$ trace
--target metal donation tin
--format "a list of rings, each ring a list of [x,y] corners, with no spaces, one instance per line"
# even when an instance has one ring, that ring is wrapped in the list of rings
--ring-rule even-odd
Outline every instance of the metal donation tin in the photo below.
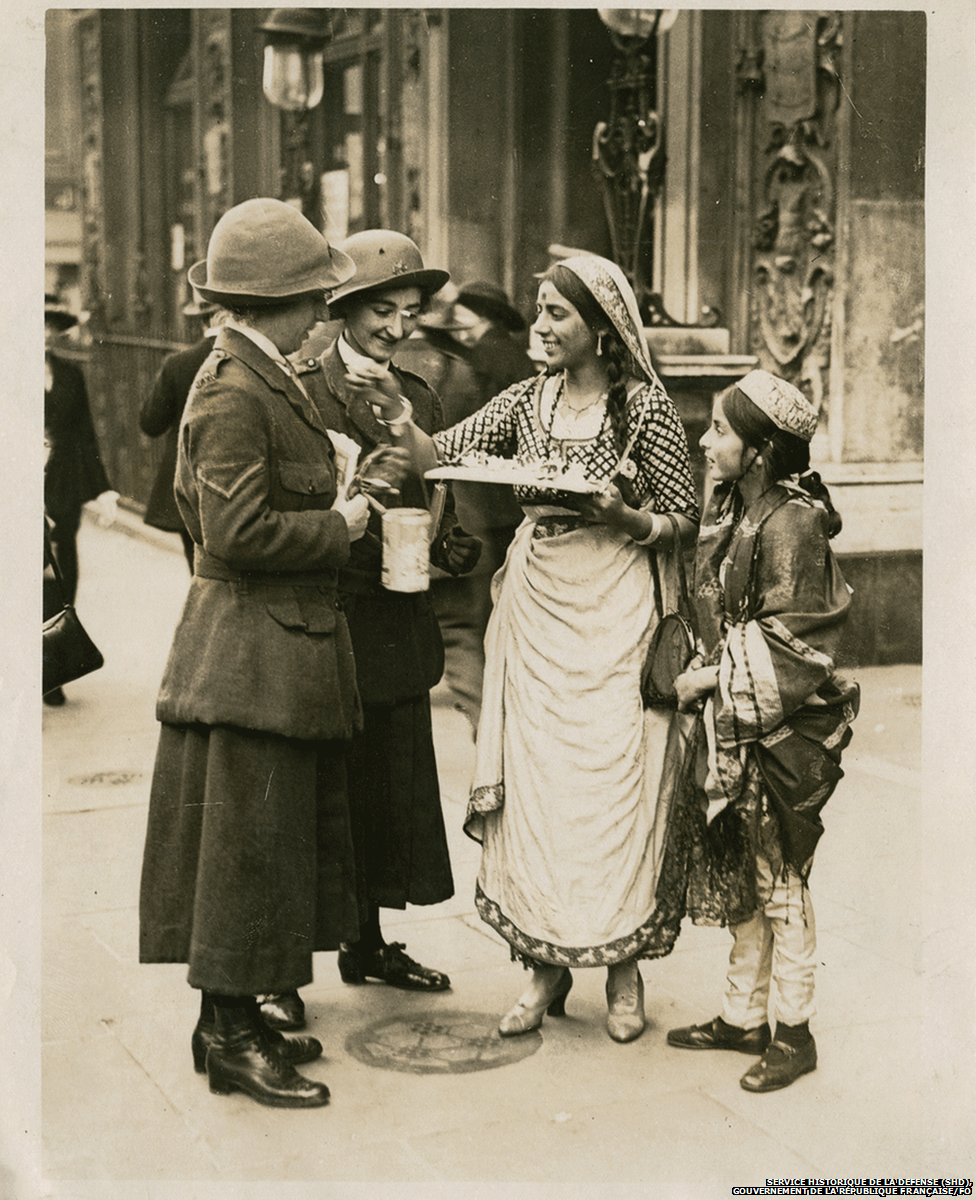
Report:
[[[383,543],[381,583],[384,588],[393,592],[409,593],[425,591],[429,588],[430,514],[426,509],[402,508],[388,510],[382,514],[382,539]]]

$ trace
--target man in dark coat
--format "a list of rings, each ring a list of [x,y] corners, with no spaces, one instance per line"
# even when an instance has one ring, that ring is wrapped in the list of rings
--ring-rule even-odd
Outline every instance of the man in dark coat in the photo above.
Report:
[[[49,541],[62,581],[63,603],[75,603],[79,575],[77,539],[83,506],[90,501],[97,501],[101,523],[110,524],[115,520],[118,493],[112,490],[100,454],[84,376],[81,369],[58,354],[59,340],[66,331],[77,325],[77,318],[53,296],[45,295],[45,383],[44,422],[45,440],[49,450],[44,476],[44,504],[49,523]],[[45,704],[60,705],[66,701],[62,689],[55,689],[44,696]]]
[[[164,362],[154,381],[151,392],[142,405],[139,416],[140,427],[148,437],[164,437],[161,460],[148,498],[144,520],[150,527],[179,533],[191,574],[193,570],[193,539],[187,531],[175,499],[174,484],[177,456],[177,438],[180,421],[194,378],[211,351],[217,333],[219,308],[215,304],[196,298],[182,310],[185,317],[201,320],[203,336],[194,345],[170,355]]]

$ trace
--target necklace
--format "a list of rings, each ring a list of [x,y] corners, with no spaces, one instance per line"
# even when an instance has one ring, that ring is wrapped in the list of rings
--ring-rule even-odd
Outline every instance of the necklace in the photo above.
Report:
[[[599,405],[607,403],[609,392],[605,391],[598,394],[595,400],[586,405],[579,407],[570,404],[566,398],[566,385],[567,379],[565,369],[560,376],[557,392],[553,404],[553,412],[556,407],[562,406],[564,412],[574,413],[574,419],[578,420],[580,416]]]
[[[543,430],[550,446],[564,453],[567,442],[591,441],[598,437],[604,426],[607,415],[605,407],[599,428],[589,437],[557,437],[554,431],[558,412],[564,425],[568,425],[570,420],[577,426],[584,414],[606,402],[606,394],[602,394],[594,401],[582,408],[576,409],[562,403],[565,383],[565,371],[559,378],[548,412],[548,428],[543,424]]]

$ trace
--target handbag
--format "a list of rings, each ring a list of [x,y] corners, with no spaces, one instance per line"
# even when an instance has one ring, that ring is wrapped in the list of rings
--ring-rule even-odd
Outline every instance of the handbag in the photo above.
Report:
[[[641,673],[640,688],[643,706],[677,709],[676,678],[683,673],[696,652],[697,636],[695,614],[689,600],[683,552],[676,519],[669,513],[668,518],[672,525],[679,591],[676,609],[664,613],[664,600],[656,552],[650,556],[657,611],[663,613],[652,635]]]
[[[62,611],[43,621],[42,694],[46,694],[102,667],[104,658],[84,628],[73,605],[65,601],[63,582],[53,555],[45,543],[45,562],[51,567],[61,597]]]

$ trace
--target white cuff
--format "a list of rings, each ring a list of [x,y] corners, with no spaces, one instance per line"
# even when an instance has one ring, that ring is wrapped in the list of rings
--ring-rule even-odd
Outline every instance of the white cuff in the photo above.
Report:
[[[399,398],[403,406],[403,411],[398,417],[390,419],[383,419],[383,423],[389,427],[404,425],[410,422],[413,416],[413,407],[410,401],[405,397],[400,394]]]
[[[664,522],[654,513],[648,513],[652,523],[650,532],[644,539],[633,539],[636,545],[648,546],[652,545],[659,540],[663,530]]]

